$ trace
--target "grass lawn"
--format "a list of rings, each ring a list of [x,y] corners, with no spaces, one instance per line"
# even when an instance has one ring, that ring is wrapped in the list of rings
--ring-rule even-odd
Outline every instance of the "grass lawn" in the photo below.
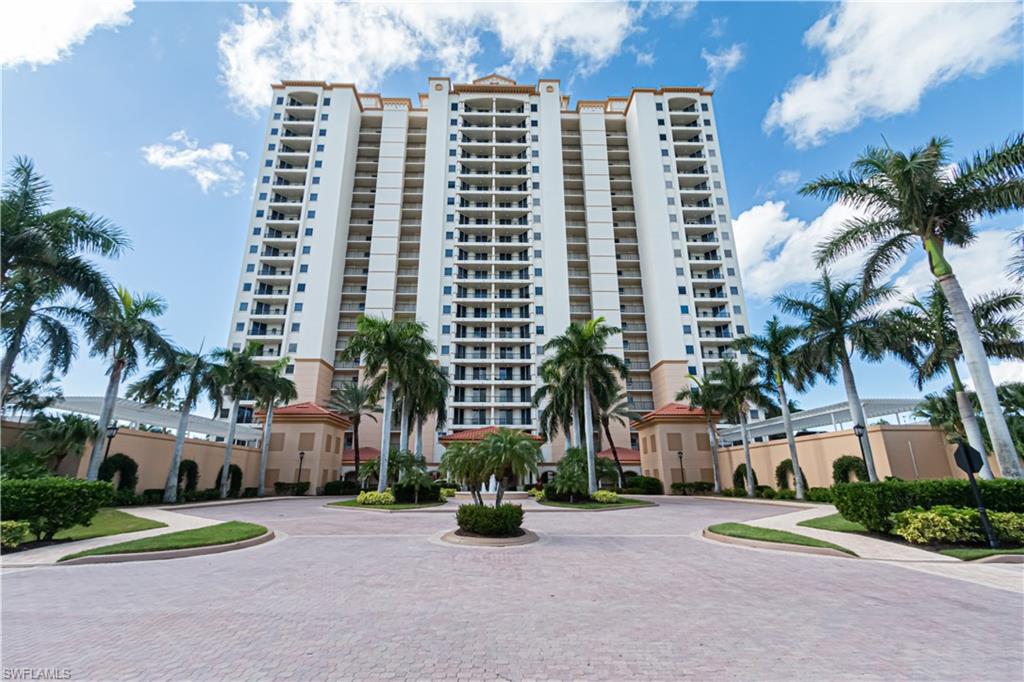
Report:
[[[708,528],[711,532],[727,536],[753,540],[816,547],[831,548],[851,555],[856,556],[852,551],[834,544],[809,537],[789,532],[752,526],[739,523],[730,522],[713,525]]]
[[[840,513],[830,515],[816,518],[800,522],[796,525],[807,527],[831,531],[857,533],[868,533],[869,531],[862,524],[845,519]]]
[[[644,500],[637,500],[621,498],[618,502],[610,503],[603,503],[591,501],[578,503],[551,501],[546,500],[539,503],[543,505],[549,506],[588,510],[616,508],[657,506],[656,503]]]
[[[88,550],[63,557],[60,561],[86,556],[147,552],[190,548],[233,543],[262,535],[268,531],[265,527],[254,524],[232,521],[201,528],[177,532],[125,542]]]
[[[79,540],[158,528],[167,526],[164,523],[142,518],[111,508],[101,508],[93,518],[89,526],[77,525],[60,531],[54,536],[54,540]]]
[[[355,499],[331,503],[325,506],[338,507],[348,507],[374,511],[397,511],[421,509],[438,506],[445,504],[444,502],[433,502],[416,504],[412,503],[398,503],[387,505],[366,505],[358,504]]]
[[[995,549],[985,548],[951,548],[939,550],[939,553],[957,558],[965,561],[969,561],[995,555],[1018,554],[1024,554],[1024,548]]]

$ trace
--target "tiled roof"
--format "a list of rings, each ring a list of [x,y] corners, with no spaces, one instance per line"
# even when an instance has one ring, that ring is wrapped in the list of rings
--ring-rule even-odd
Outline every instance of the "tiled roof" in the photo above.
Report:
[[[313,402],[303,402],[274,408],[274,417],[291,417],[312,419],[319,418],[333,421],[339,425],[343,424],[346,428],[351,423],[346,417],[340,414],[329,410]]]
[[[661,418],[686,417],[704,417],[705,413],[702,409],[693,407],[687,404],[672,402],[646,414],[634,422],[634,424],[642,423]]]
[[[380,450],[376,448],[365,446],[360,446],[360,462],[379,459],[380,455]],[[353,448],[344,448],[342,455],[342,464],[354,464],[355,453]]]
[[[455,442],[478,442],[490,435],[498,432],[500,427],[494,426],[488,426],[480,428],[455,432],[441,437],[440,441],[445,444]],[[532,439],[539,443],[543,443],[545,439],[539,436],[530,434]]]
[[[617,452],[620,463],[624,465],[641,464],[641,454],[639,450],[629,448],[617,447]],[[597,453],[597,456],[606,458],[614,461],[612,450],[609,448]]]

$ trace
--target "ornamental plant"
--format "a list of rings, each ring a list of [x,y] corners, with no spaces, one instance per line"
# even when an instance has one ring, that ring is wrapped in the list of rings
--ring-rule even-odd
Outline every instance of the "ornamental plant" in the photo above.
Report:
[[[388,489],[382,492],[370,491],[361,491],[356,500],[357,504],[361,505],[376,506],[385,506],[395,504],[395,497]]]
[[[15,549],[27,536],[30,531],[29,523],[21,521],[6,521],[0,521],[0,545],[3,549],[8,550]]]
[[[604,504],[614,504],[620,501],[619,495],[614,492],[605,490],[599,490],[590,497],[596,502]]]
[[[113,500],[114,490],[110,482],[88,481],[55,476],[29,480],[0,480],[0,499],[4,500],[0,512],[0,519],[5,520],[25,521],[37,539],[51,540],[58,531],[77,525],[89,525],[99,508]]]

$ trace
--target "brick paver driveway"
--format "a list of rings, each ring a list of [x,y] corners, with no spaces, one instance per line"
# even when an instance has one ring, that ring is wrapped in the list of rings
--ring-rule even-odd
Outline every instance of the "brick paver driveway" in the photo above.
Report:
[[[528,513],[526,525],[542,533],[542,543],[502,550],[444,546],[430,538],[453,525],[451,515],[435,513],[394,514],[322,509],[320,500],[292,500],[214,508],[195,513],[214,518],[254,521],[278,530],[280,539],[256,548],[211,556],[155,562],[27,569],[3,573],[3,668],[15,668],[68,668],[74,679],[441,679],[672,679],[681,677],[758,680],[911,679],[1022,679],[1021,635],[1024,604],[1010,592],[872,562],[745,549],[712,543],[696,536],[710,522],[758,518],[786,509],[706,500],[667,499],[661,507],[600,513]]]

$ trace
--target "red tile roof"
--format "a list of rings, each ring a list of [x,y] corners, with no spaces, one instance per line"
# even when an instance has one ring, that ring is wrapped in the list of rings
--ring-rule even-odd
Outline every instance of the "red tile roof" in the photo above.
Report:
[[[329,410],[313,402],[303,402],[274,408],[274,417],[295,418],[299,420],[320,419],[332,421],[338,426],[342,428],[348,428],[350,421],[344,416],[340,414]]]
[[[499,427],[495,426],[488,426],[481,428],[459,431],[441,437],[439,440],[444,444],[455,442],[480,442],[486,437],[499,431]],[[539,436],[530,434],[532,439],[539,443],[543,443],[545,439]]]
[[[380,450],[376,448],[364,446],[360,446],[360,462],[379,459],[380,455]],[[344,448],[342,455],[342,464],[354,464],[354,459],[355,453],[353,448]]]
[[[656,410],[649,412],[633,422],[635,424],[644,423],[655,419],[679,417],[704,417],[705,413],[702,409],[693,407],[687,404],[673,402],[667,404]]]
[[[639,450],[629,448],[617,447],[616,449],[620,463],[624,465],[641,464],[641,454]],[[597,457],[603,457],[614,461],[612,450],[609,448],[597,453]]]

